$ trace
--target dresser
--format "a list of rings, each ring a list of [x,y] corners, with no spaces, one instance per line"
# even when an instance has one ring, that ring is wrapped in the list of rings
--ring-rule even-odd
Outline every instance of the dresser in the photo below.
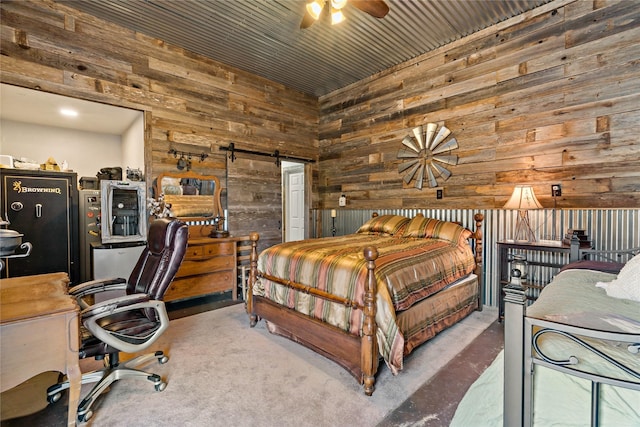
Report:
[[[189,239],[185,257],[173,281],[163,299],[168,302],[187,299],[231,291],[233,300],[237,300],[237,244],[239,240],[229,236],[224,230],[225,218],[221,203],[221,182],[215,175],[202,175],[189,170],[184,172],[168,172],[159,174],[154,185],[154,193],[158,210],[169,209],[172,215],[182,220],[189,225]]]
[[[236,251],[237,239],[231,238],[214,238],[197,236],[189,238],[187,250],[183,261],[172,283],[166,293],[164,299],[166,301],[172,301],[202,296],[231,290],[233,300],[237,300],[237,258]]]

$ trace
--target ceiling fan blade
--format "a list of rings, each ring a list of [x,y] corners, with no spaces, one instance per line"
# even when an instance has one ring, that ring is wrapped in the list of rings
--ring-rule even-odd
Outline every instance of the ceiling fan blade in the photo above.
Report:
[[[349,3],[360,10],[374,17],[379,18],[383,18],[388,14],[389,10],[389,6],[382,0],[349,0]]]

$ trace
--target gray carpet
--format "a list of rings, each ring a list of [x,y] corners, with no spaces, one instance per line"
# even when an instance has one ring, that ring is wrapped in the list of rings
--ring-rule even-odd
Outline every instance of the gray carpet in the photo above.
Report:
[[[155,392],[151,384],[144,381],[123,381],[115,384],[96,406],[91,426],[245,426],[374,426],[406,399],[495,320],[498,313],[492,307],[480,312],[475,312],[461,322],[414,351],[405,361],[404,370],[395,378],[384,365],[380,368],[373,396],[367,397],[353,377],[336,364],[291,341],[268,333],[262,320],[255,328],[250,328],[243,304],[173,320],[168,331],[152,349],[165,349],[171,360],[165,365],[151,364],[148,369],[160,374],[169,382],[164,392]]]

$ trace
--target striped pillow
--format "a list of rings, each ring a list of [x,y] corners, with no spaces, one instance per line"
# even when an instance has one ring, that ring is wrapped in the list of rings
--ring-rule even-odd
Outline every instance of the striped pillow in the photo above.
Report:
[[[382,234],[394,235],[403,231],[407,223],[409,223],[409,218],[397,215],[382,215],[370,219],[357,230],[357,233]]]
[[[451,222],[438,220],[431,218],[426,218],[421,215],[417,215],[408,224],[404,231],[403,237],[424,238],[434,238],[449,241],[456,244],[462,243],[468,239],[472,234],[472,232],[458,224]]]

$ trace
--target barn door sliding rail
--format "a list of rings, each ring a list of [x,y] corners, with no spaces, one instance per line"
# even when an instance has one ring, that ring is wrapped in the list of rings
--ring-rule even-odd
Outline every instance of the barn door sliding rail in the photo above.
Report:
[[[236,148],[234,143],[230,143],[227,147],[221,146],[220,150],[229,152],[229,157],[233,163],[236,158],[236,153],[242,153],[275,158],[275,162],[276,166],[280,166],[281,160],[292,160],[302,162],[310,163],[314,163],[316,160],[311,159],[292,156],[281,154],[278,149],[271,153],[261,152],[259,151]]]

